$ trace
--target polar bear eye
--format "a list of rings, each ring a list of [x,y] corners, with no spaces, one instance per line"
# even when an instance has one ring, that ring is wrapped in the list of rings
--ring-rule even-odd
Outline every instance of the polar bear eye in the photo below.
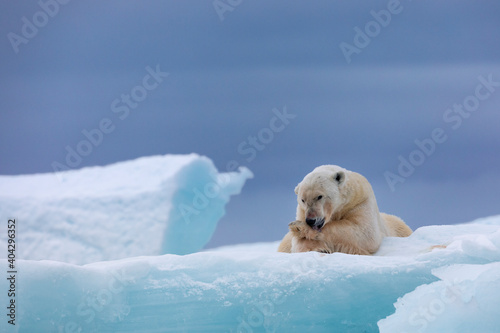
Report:
[[[300,200],[304,203],[305,203],[305,200],[304,199]]]
[[[324,197],[321,195],[317,197],[317,200],[320,200]]]

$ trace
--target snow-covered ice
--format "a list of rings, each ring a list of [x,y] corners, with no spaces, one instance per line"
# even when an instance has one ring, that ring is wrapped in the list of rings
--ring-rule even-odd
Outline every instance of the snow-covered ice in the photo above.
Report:
[[[17,219],[18,258],[27,259],[47,259],[79,264],[144,255],[156,255],[168,253],[184,254],[198,251],[209,241],[231,195],[239,193],[247,178],[253,176],[248,169],[241,168],[239,172],[218,173],[210,159],[193,154],[146,157],[102,167],[92,167],[58,173],[15,176],[0,176],[0,217]],[[6,249],[6,233],[0,232],[0,249]],[[0,251],[0,257],[5,259],[5,251]]]
[[[432,274],[439,278],[439,281],[417,287],[414,291],[407,294],[397,301],[395,313],[379,322],[379,326],[383,332],[499,332],[500,322],[498,318],[500,307],[500,262],[494,262],[480,265],[468,264],[459,264],[440,267],[432,270]]]
[[[116,261],[98,262],[81,266],[58,262],[22,260],[18,261],[19,290],[17,298],[17,332],[335,332],[423,332],[472,332],[497,332],[500,325],[499,307],[500,290],[500,215],[487,220],[487,225],[477,221],[468,224],[422,227],[408,238],[386,238],[375,256],[360,256],[337,253],[327,255],[316,253],[284,254],[275,252],[278,243],[237,245],[185,255],[169,255],[129,258]],[[7,290],[7,280],[0,281],[0,290]]]
[[[440,237],[447,247],[443,249],[435,249],[428,259],[433,261],[435,268],[431,268],[431,274],[440,280],[419,286],[413,291],[404,295],[395,304],[396,312],[378,322],[380,332],[498,332],[500,327],[500,320],[499,315],[500,303],[500,227],[489,229],[490,226],[500,226],[500,216],[490,218],[478,220],[468,225],[426,227],[416,231],[421,237],[428,233],[433,242]],[[443,235],[448,235],[448,240],[444,241]]]
[[[234,245],[198,252],[209,239],[231,195],[238,193],[251,173],[246,169],[227,174],[219,174],[209,159],[195,155],[182,156],[157,156],[101,167],[86,168],[57,175],[0,176],[0,187],[9,189],[9,194],[0,197],[1,216],[16,218],[18,240],[15,289],[16,326],[8,324],[6,292],[13,286],[7,278],[0,279],[0,301],[5,312],[0,323],[0,332],[246,332],[498,332],[500,322],[500,215],[463,224],[421,227],[408,238],[386,238],[378,252],[373,256],[309,253],[287,254],[276,252],[279,242]],[[2,231],[0,248],[7,249]],[[8,261],[0,258],[0,267],[7,267]]]

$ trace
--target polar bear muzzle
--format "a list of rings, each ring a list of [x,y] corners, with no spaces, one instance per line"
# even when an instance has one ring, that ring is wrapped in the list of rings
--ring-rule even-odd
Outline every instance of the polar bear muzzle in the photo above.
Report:
[[[312,229],[320,232],[325,223],[325,218],[308,218],[307,217],[306,222]]]

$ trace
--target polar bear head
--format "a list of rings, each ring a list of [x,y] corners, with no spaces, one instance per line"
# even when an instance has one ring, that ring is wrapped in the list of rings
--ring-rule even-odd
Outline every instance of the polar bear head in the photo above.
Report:
[[[314,169],[311,173],[307,174],[295,189],[298,203],[297,210],[297,219],[304,221],[314,230],[321,230],[325,224],[332,220],[335,213],[341,210],[350,197],[350,186],[345,186],[348,182],[349,171],[338,166],[332,165],[324,165]]]

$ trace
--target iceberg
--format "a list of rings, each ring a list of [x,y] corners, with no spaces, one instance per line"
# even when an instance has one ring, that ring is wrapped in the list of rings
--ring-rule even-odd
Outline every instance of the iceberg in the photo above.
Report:
[[[157,256],[145,256],[81,265],[52,261],[16,260],[17,280],[15,302],[15,326],[7,322],[8,317],[0,322],[1,332],[273,332],[497,332],[500,322],[498,314],[500,295],[500,215],[466,224],[421,227],[408,238],[386,238],[378,252],[373,256],[349,255],[340,253],[322,254],[314,252],[292,254],[276,253],[279,242],[230,246],[184,255],[168,254]],[[0,289],[3,293],[9,289],[10,280],[0,279]],[[6,268],[6,259],[1,259],[0,264]]]
[[[44,259],[80,264],[145,255],[176,254],[185,254],[199,251],[210,240],[218,221],[225,213],[224,208],[231,196],[239,193],[246,180],[253,176],[247,168],[241,168],[238,172],[218,173],[211,160],[195,154],[142,157],[135,160],[122,162],[102,167],[92,167],[55,173],[14,176],[0,176],[0,215],[6,222],[8,218],[15,218],[17,223],[17,258],[37,260]],[[0,232],[0,249],[7,249],[7,235]],[[0,257],[5,258],[6,251],[1,251]]]
[[[498,332],[500,321],[497,317],[500,306],[500,262],[495,262],[482,265],[466,264],[459,264],[433,269],[432,274],[439,278],[439,281],[417,287],[415,290],[405,295],[396,302],[396,312],[379,322],[380,332]]]

